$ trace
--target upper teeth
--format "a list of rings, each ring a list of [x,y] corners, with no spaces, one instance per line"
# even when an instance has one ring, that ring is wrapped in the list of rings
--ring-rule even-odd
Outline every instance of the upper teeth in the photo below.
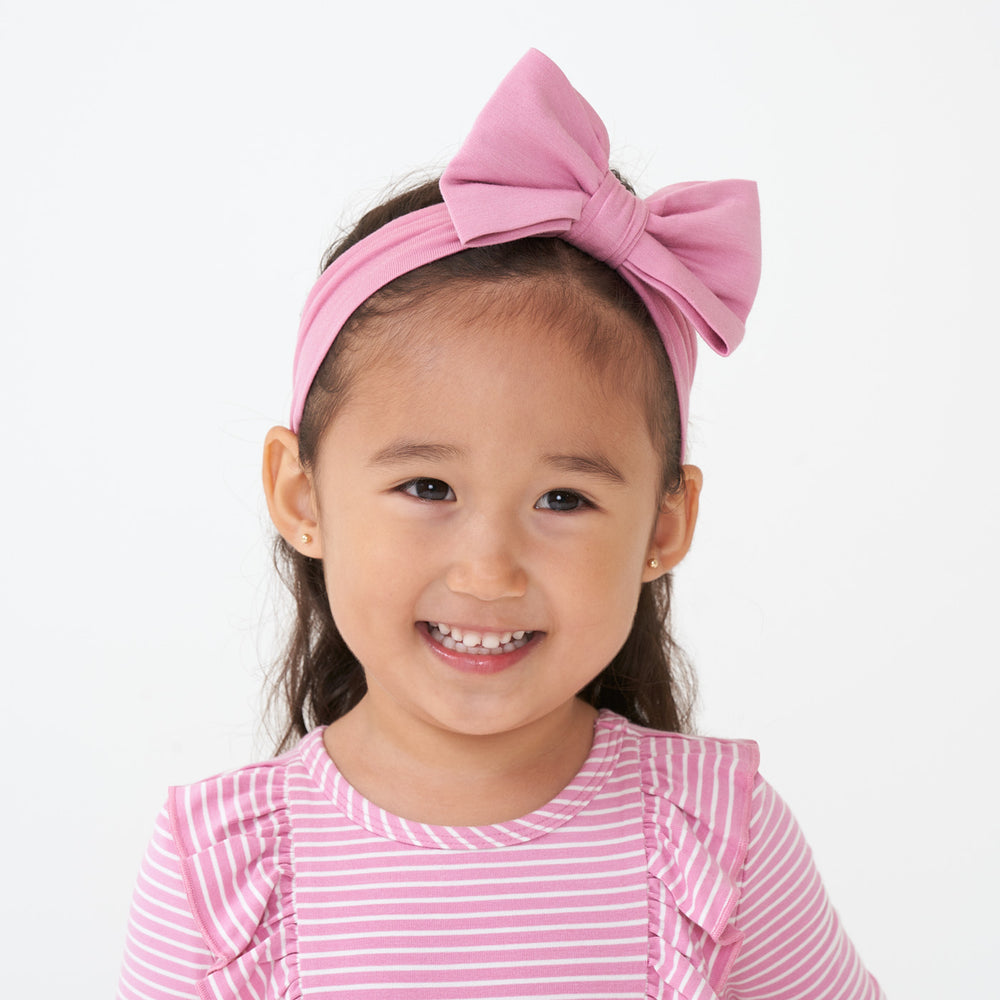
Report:
[[[455,643],[459,643],[468,648],[478,647],[492,650],[497,649],[513,641],[522,640],[526,634],[526,630],[506,631],[501,633],[463,629],[443,623],[430,623],[432,628],[436,629],[444,636],[450,636]]]

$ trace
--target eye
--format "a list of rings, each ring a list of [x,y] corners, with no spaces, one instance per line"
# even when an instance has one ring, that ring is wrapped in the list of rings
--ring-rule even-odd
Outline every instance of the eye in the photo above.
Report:
[[[590,502],[579,494],[569,490],[558,489],[549,491],[542,495],[536,503],[534,508],[561,512],[573,511],[593,506]]]
[[[397,490],[421,500],[428,501],[454,501],[456,497],[450,486],[443,481],[425,478],[410,480],[400,485]]]

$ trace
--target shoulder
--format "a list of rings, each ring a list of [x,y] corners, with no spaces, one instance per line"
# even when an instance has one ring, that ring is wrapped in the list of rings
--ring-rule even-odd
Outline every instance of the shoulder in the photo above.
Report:
[[[733,740],[684,735],[656,730],[625,722],[626,737],[634,741],[637,747],[643,790],[654,800],[668,801],[692,818],[728,829],[747,825],[751,814],[751,800],[761,780],[758,772],[760,757],[758,745],[750,740]]]
[[[746,859],[758,777],[759,749],[753,741],[716,739],[662,732],[623,721],[625,742],[635,746],[643,804],[643,819],[651,885],[665,909],[677,909],[719,943],[738,903],[741,874]]]
[[[684,943],[685,953],[696,958],[714,995],[792,997],[828,995],[874,998],[881,996],[875,981],[866,973],[829,904],[802,833],[783,799],[758,773],[759,751],[755,742],[686,736],[647,729],[621,720],[625,739],[633,744],[640,767],[651,908],[650,933],[658,942]],[[651,965],[653,977],[688,995],[690,967],[666,958]],[[664,946],[662,955],[675,954]]]
[[[739,772],[755,773],[759,764],[759,747],[755,741],[743,739],[728,739],[682,734],[648,728],[623,719],[624,732],[640,744],[647,759],[674,767],[678,765],[700,768],[707,766],[713,768],[735,767]]]
[[[172,833],[182,855],[194,854],[210,846],[247,833],[277,832],[276,825],[287,804],[288,773],[302,758],[304,741],[292,750],[281,756],[217,774],[193,783],[169,788],[166,808]]]
[[[169,791],[166,812],[190,909],[203,939],[220,966],[236,961],[250,961],[245,956],[266,945],[271,962],[285,970],[294,936],[294,921],[292,825],[289,792],[298,772],[305,773],[310,749],[322,743],[319,729],[305,738],[296,748],[279,757],[226,772]],[[277,934],[282,947],[266,943]]]

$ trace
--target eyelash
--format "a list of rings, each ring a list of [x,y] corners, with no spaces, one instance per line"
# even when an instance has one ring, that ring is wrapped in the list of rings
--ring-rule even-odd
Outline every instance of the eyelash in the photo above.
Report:
[[[397,491],[413,497],[423,502],[453,502],[456,498],[454,492],[448,484],[441,480],[430,478],[415,478],[407,481],[396,487]],[[545,492],[535,504],[535,509],[569,513],[586,509],[593,509],[595,505],[585,497],[575,491],[564,489],[554,489]],[[443,493],[446,495],[428,496],[420,493]],[[560,503],[569,503],[573,506],[552,506]],[[549,500],[547,505],[541,506],[543,500]]]
[[[443,481],[430,478],[416,478],[401,484],[397,487],[398,491],[404,493],[424,502],[454,501],[456,498],[450,486]],[[421,496],[419,490],[426,486],[441,488],[449,495],[443,497],[437,496]],[[433,489],[427,491],[433,492]]]
[[[575,512],[581,510],[594,508],[594,504],[577,492],[564,489],[555,489],[545,492],[535,505],[536,509],[551,510],[558,512]],[[542,500],[548,498],[563,498],[555,499],[555,503],[566,502],[574,503],[574,506],[567,507],[539,506]]]

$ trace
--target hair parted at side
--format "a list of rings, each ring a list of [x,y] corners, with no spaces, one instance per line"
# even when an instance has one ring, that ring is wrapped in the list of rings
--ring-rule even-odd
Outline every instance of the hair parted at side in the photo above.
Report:
[[[521,282],[551,298],[586,298],[589,306],[609,315],[615,336],[581,336],[578,349],[583,357],[607,370],[618,371],[617,365],[607,365],[611,355],[635,359],[651,438],[662,456],[662,486],[665,493],[683,492],[680,418],[672,372],[655,325],[637,293],[611,268],[555,237],[531,237],[497,245],[467,249],[413,270],[380,289],[355,311],[337,336],[308,392],[298,435],[299,461],[306,471],[313,469],[322,435],[351,393],[356,373],[377,358],[381,338],[359,335],[367,321],[419,305],[422,300],[447,288],[489,295],[500,283]],[[270,702],[278,729],[278,752],[288,748],[315,726],[332,722],[356,706],[367,690],[363,668],[342,638],[331,614],[321,560],[305,557],[276,534],[274,546],[275,566],[294,599],[294,617],[287,645],[273,675]],[[670,626],[671,578],[669,573],[642,587],[630,634],[618,654],[578,695],[596,708],[608,708],[643,726],[685,733],[690,727],[694,693],[693,676],[683,653],[672,637]],[[348,234],[324,253],[321,271],[353,245],[392,220],[442,201],[437,179],[401,191],[366,213]]]

